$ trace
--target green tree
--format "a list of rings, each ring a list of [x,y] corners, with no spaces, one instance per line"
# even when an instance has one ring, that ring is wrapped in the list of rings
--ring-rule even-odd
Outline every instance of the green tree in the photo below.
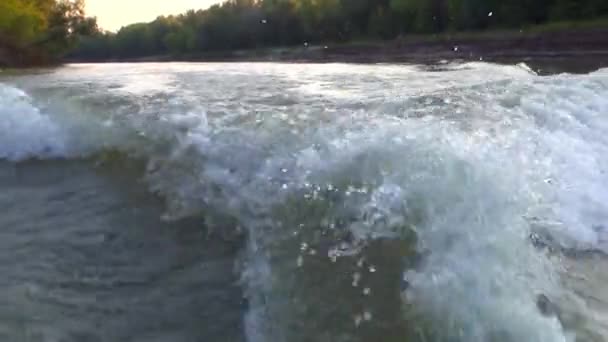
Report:
[[[61,38],[77,32],[76,38],[86,33],[89,38],[83,39],[73,55],[88,58],[107,56],[125,58],[167,54],[178,55],[202,53],[212,51],[265,47],[347,40],[362,37],[389,39],[401,34],[472,30],[482,30],[495,27],[520,27],[524,25],[544,23],[551,20],[583,20],[608,14],[608,0],[360,0],[229,0],[204,10],[189,11],[181,15],[158,18],[150,23],[143,23],[127,26],[115,34],[89,34],[96,31],[93,20],[87,22],[81,11],[66,11],[75,14],[58,16],[65,19],[56,26],[51,19],[48,27],[59,26],[61,34],[52,41],[73,41]],[[53,8],[68,0],[62,0],[56,3],[51,0],[1,0],[6,8],[9,3],[24,2],[45,4],[54,3]],[[22,25],[36,32],[46,25],[43,17],[36,25]],[[21,28],[22,36],[38,35]],[[68,28],[80,27],[69,22],[79,23],[90,30]],[[28,20],[36,21],[36,15],[29,15]],[[31,6],[34,10],[45,6]],[[72,17],[78,20],[72,21],[66,19]]]
[[[15,44],[23,45],[31,42],[40,36],[46,27],[46,18],[45,14],[40,8],[36,6],[36,3],[22,0],[2,0],[0,3],[0,38],[6,41],[9,41]]]

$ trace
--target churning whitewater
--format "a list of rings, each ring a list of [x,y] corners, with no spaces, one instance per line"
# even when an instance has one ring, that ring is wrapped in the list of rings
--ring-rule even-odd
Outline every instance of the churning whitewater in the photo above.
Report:
[[[0,307],[0,336],[17,341],[26,332],[32,341],[361,341],[564,342],[608,340],[608,293],[607,289],[608,217],[608,69],[582,75],[538,76],[525,65],[505,66],[484,63],[448,64],[437,67],[378,65],[303,65],[262,63],[258,64],[162,64],[78,65],[26,75],[0,76],[0,181],[7,189],[0,200],[12,204],[0,216],[3,244],[1,277],[13,277],[0,288],[28,293]],[[45,198],[32,179],[52,171],[56,175],[47,192],[66,193],[65,187],[101,189],[85,199],[56,205],[63,210],[35,222],[42,234],[62,234],[61,258],[75,258],[69,238],[88,233],[92,223],[83,223],[64,234],[67,226],[51,221],[80,213],[88,200],[126,196],[124,188],[144,186],[148,195],[116,203],[161,200],[163,204],[141,216],[177,231],[193,226],[214,242],[189,247],[190,253],[227,244],[239,247],[220,268],[209,253],[201,257],[199,267],[174,266],[186,273],[163,284],[163,277],[134,282],[109,281],[105,264],[88,270],[86,276],[73,270],[69,297],[50,285],[54,273],[24,261],[34,257],[14,252],[11,238],[26,246],[29,225],[25,192]],[[89,247],[106,256],[121,234],[142,230],[137,239],[144,245],[153,239],[155,248],[144,248],[131,270],[152,269],[164,252],[162,238],[137,227],[142,224],[88,202],[89,219],[121,230],[86,242]],[[165,317],[180,316],[180,321],[152,337],[127,325],[109,325],[113,315],[151,322],[174,322]],[[137,293],[155,293],[148,311],[113,310]],[[185,285],[199,278],[218,285],[203,301],[205,287]],[[77,307],[92,309],[73,318],[61,313]],[[228,324],[227,313],[242,323]],[[87,259],[73,259],[78,270]],[[111,300],[99,295],[101,284]],[[145,301],[128,302],[134,309]]]

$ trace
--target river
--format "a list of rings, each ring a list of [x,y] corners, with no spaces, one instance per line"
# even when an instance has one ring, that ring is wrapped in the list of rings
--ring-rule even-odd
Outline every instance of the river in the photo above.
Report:
[[[377,342],[409,341],[468,342],[598,342],[608,340],[608,134],[608,69],[582,74],[538,75],[525,64],[501,65],[480,62],[437,66],[251,63],[86,64],[0,75],[0,300],[0,340],[42,342],[182,342]]]

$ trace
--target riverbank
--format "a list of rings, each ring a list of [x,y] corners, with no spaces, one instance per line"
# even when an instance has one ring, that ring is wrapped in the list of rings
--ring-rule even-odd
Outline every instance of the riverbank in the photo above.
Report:
[[[44,42],[38,42],[37,44],[20,42],[13,36],[9,37],[0,35],[0,71],[3,69],[21,69],[37,67],[42,67],[55,66],[61,64],[62,61],[58,58],[53,57],[43,46]]]
[[[0,71],[5,68],[13,68],[20,69],[45,66],[52,66],[60,64],[60,62],[51,58],[40,50],[36,49],[31,49],[19,47],[19,46],[0,41]]]
[[[582,27],[540,27],[518,31],[503,31],[459,33],[402,37],[391,41],[363,41],[337,44],[313,45],[304,44],[298,47],[266,48],[247,50],[226,51],[174,56],[170,55],[137,58],[93,60],[89,59],[69,59],[69,63],[108,62],[168,62],[172,61],[195,62],[251,62],[364,63],[400,63],[433,64],[442,61],[468,61],[519,62],[523,61],[538,65],[541,72],[551,73],[551,68],[564,69],[574,72],[587,72],[591,70],[608,66],[608,26]]]

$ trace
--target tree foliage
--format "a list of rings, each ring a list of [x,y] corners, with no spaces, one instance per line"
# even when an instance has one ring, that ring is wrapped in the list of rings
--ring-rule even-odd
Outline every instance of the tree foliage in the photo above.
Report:
[[[178,16],[162,16],[149,23],[139,23],[124,27],[117,32],[102,32],[97,28],[96,19],[85,17],[83,0],[0,0],[0,47],[8,42],[15,46],[32,46],[52,56],[60,56],[76,45],[70,56],[90,59],[131,58],[159,55],[189,55],[214,51],[346,41],[356,38],[388,39],[413,33],[433,33],[449,31],[482,30],[496,28],[516,28],[558,20],[585,20],[608,15],[608,0],[229,0],[204,10],[192,10]]]
[[[608,0],[345,0],[229,0],[205,10],[192,11],[176,16],[160,17],[151,23],[130,25],[114,33],[99,34],[93,39],[83,40],[74,56],[89,58],[121,58],[157,55],[180,55],[222,50],[243,49],[348,40],[354,38],[373,38],[388,39],[411,33],[431,33],[447,31],[480,30],[491,28],[504,28],[543,23],[553,20],[576,20],[608,15]]]
[[[75,46],[78,38],[83,35],[90,35],[98,32],[96,19],[86,17],[84,11],[84,0],[0,0],[0,51],[18,56],[14,58],[30,58],[34,55],[41,62],[54,60],[58,58]]]

